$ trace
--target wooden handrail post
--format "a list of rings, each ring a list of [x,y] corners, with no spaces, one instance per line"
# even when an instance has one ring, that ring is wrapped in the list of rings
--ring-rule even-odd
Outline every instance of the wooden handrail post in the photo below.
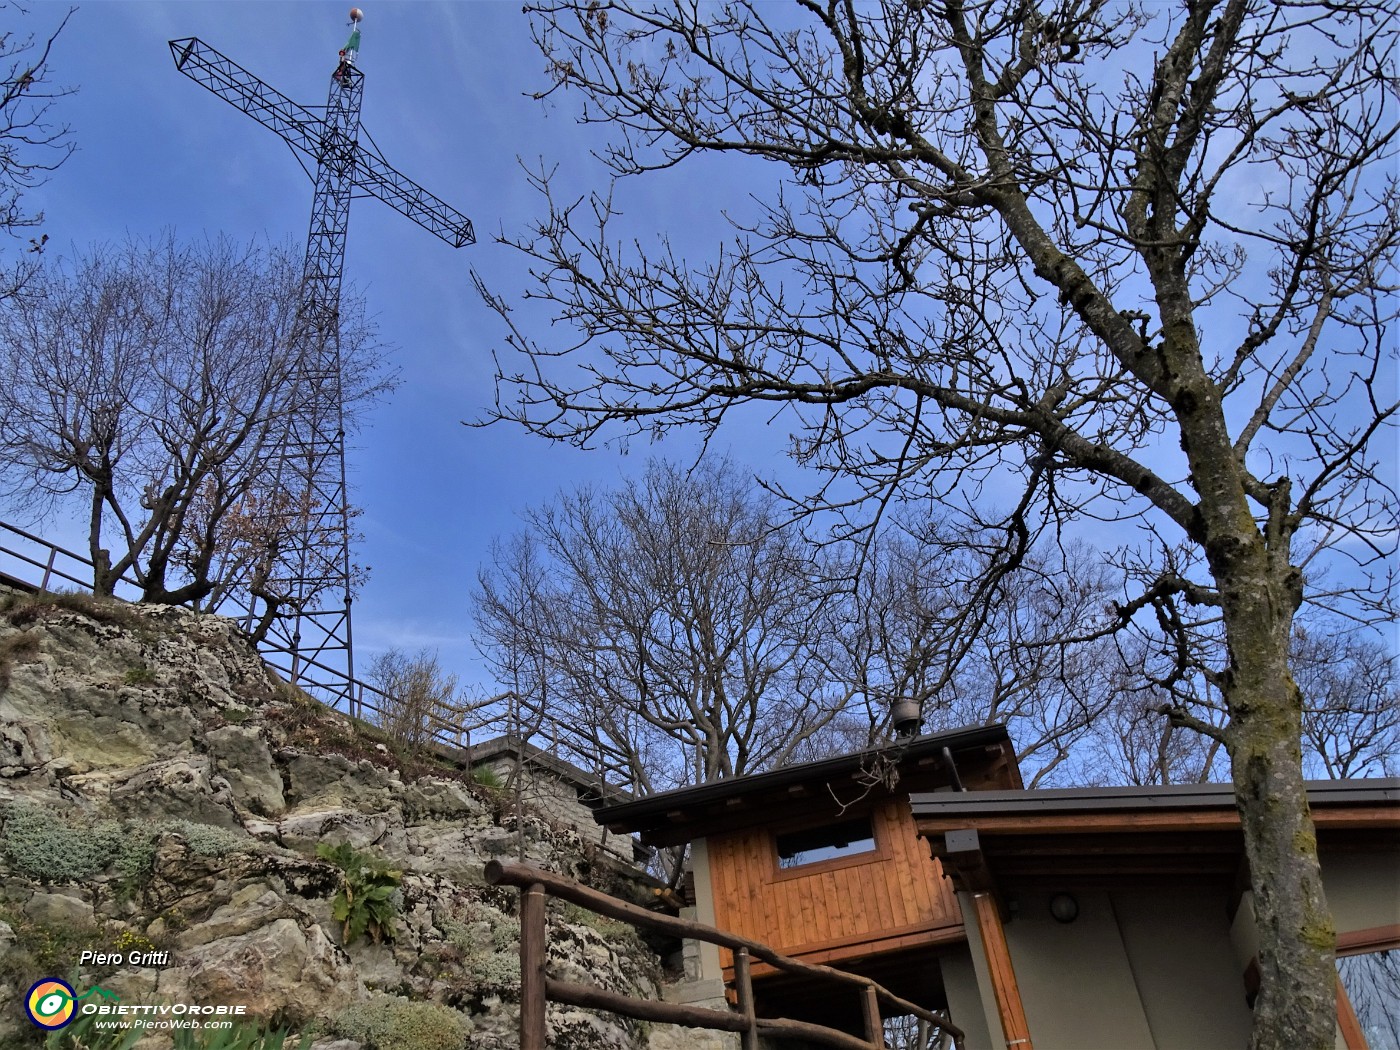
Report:
[[[546,1003],[545,964],[547,952],[545,918],[545,888],[539,882],[521,890],[520,924],[521,931],[520,1050],[546,1050]]]
[[[741,1042],[742,1050],[758,1050],[758,1036],[750,973],[750,962],[748,948],[741,947],[735,950],[733,958],[738,1012],[747,1024],[741,1034]]]
[[[866,1037],[869,1043],[876,1047],[883,1047],[885,1043],[878,995],[873,987],[867,986],[862,989],[862,1007]]]

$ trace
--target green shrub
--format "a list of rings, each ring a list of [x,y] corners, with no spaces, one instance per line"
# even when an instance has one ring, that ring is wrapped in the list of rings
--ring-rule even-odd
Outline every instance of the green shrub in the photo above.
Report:
[[[181,835],[194,853],[201,856],[222,857],[234,853],[255,851],[260,848],[258,841],[251,838],[246,834],[216,826],[177,819],[162,825],[161,830],[171,831]]]
[[[412,1001],[401,997],[375,993],[369,1000],[351,1006],[332,1022],[336,1035],[366,1043],[369,1050],[462,1050],[470,1030],[470,1024],[459,1012],[438,1004]]]
[[[341,884],[332,902],[332,916],[343,923],[342,940],[347,945],[364,933],[375,943],[393,938],[393,919],[397,909],[396,899],[404,872],[389,867],[385,862],[354,849],[347,842],[333,847],[323,843],[317,847],[317,857],[335,865],[341,872]]]
[[[262,848],[256,840],[234,831],[184,820],[173,820],[154,825],[126,821],[77,819],[28,802],[17,801],[8,806],[0,834],[0,849],[18,872],[45,883],[78,882],[111,867],[122,877],[125,890],[129,892],[151,871],[157,836],[168,831],[181,835],[196,855],[217,857]]]
[[[521,962],[518,948],[477,953],[465,960],[464,965],[467,975],[479,994],[510,995],[519,991],[521,976]]]
[[[443,966],[442,979],[448,980],[466,995],[479,1001],[484,996],[497,995],[509,998],[518,995],[520,980],[520,925],[518,919],[478,905],[466,908],[462,921],[448,920],[442,924],[454,957]]]

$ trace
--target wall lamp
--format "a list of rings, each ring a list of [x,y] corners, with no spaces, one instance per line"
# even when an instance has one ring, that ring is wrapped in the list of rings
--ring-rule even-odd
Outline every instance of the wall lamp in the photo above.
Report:
[[[1077,900],[1073,895],[1066,893],[1057,893],[1049,900],[1049,910],[1052,917],[1057,921],[1064,924],[1072,923],[1079,916],[1079,906]]]

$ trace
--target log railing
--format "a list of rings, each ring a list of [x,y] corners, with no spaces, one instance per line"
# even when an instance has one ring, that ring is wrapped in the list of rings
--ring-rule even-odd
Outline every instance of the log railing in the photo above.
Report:
[[[800,1039],[844,1050],[885,1050],[881,1005],[894,1008],[888,1016],[912,1015],[951,1037],[957,1050],[963,1050],[963,1034],[943,1012],[935,1012],[898,997],[873,980],[826,966],[803,963],[780,954],[763,943],[684,919],[651,912],[536,867],[493,860],[486,864],[485,877],[488,884],[516,886],[520,891],[521,955],[520,1050],[546,1050],[546,1002],[552,1002],[603,1010],[639,1020],[739,1033],[743,1050],[757,1050],[759,1034],[778,1039]],[[546,975],[547,940],[545,916],[546,896],[552,896],[615,920],[728,948],[733,952],[736,1010],[727,1011],[633,998],[593,986],[557,980]],[[752,958],[788,973],[843,985],[860,997],[865,1035],[864,1039],[821,1025],[788,1018],[762,1018],[755,1015],[750,968]]]

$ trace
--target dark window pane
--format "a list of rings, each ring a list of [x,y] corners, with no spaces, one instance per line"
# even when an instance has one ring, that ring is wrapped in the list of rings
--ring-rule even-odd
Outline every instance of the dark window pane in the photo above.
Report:
[[[800,831],[777,835],[777,848],[780,868],[790,868],[833,858],[875,851],[876,847],[871,823],[868,817]]]

